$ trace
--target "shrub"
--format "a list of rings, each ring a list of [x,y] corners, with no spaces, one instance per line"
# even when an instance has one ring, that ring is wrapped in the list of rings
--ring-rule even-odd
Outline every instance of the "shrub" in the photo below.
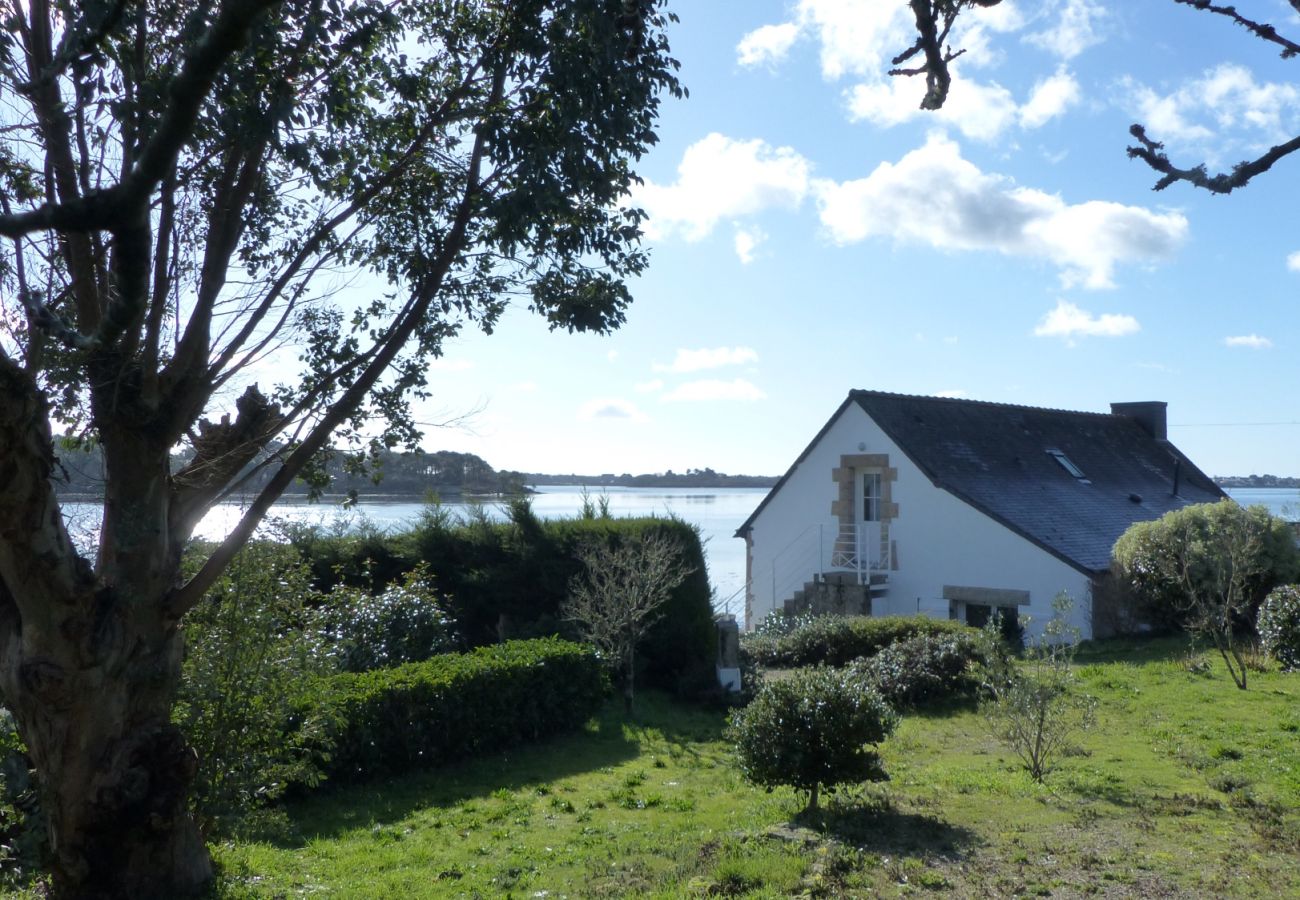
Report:
[[[0,708],[0,888],[18,890],[26,889],[40,873],[49,849],[49,836],[46,818],[40,805],[33,770],[12,714],[6,709]]]
[[[335,675],[316,697],[303,700],[299,715],[331,722],[334,750],[327,767],[332,778],[357,779],[436,766],[447,762],[497,750],[580,726],[598,709],[606,690],[603,667],[590,648],[554,639],[511,642],[462,654],[446,654],[389,669]]]
[[[1267,654],[1277,660],[1286,671],[1300,670],[1300,585],[1285,585],[1274,589],[1267,595],[1260,609],[1258,621],[1258,630],[1263,648]]]
[[[817,810],[820,790],[831,792],[840,784],[887,780],[875,748],[896,728],[897,715],[863,677],[851,670],[819,668],[798,671],[790,677],[764,685],[747,707],[733,714],[729,735],[736,745],[741,772],[748,781],[771,790],[786,784],[809,795],[805,812]]]
[[[744,639],[747,650],[757,664],[773,668],[792,668],[823,664],[834,667],[844,666],[857,659],[871,656],[893,643],[920,635],[960,634],[972,630],[960,623],[921,616],[909,617],[849,617],[828,616],[815,619],[784,636],[770,637],[747,635]]]
[[[949,634],[921,635],[897,642],[881,650],[873,656],[854,663],[854,667],[890,705],[896,708],[909,707],[973,692],[978,685],[976,667],[986,659],[977,632]]]
[[[775,638],[787,635],[799,628],[812,623],[819,616],[809,610],[798,612],[789,612],[779,609],[771,612],[762,619],[749,634],[753,636]]]
[[[442,600],[434,591],[425,566],[420,564],[397,583],[389,585],[376,595],[361,589],[338,584],[314,615],[316,637],[322,652],[332,658],[341,671],[358,672],[420,661],[455,649],[457,643],[453,625]]]
[[[293,551],[284,545],[263,541],[249,544],[238,554],[204,601],[185,619],[186,656],[174,717],[200,756],[193,800],[201,825],[208,834],[228,832],[295,783],[313,784],[320,778],[319,757],[330,749],[318,716],[302,717],[291,734],[285,724],[301,699],[312,694],[319,680],[333,672],[327,661],[317,655],[304,627],[312,594],[307,571]]]
[[[1113,552],[1121,577],[1125,577],[1155,618],[1212,639],[1236,685],[1243,690],[1247,687],[1246,668],[1235,632],[1253,627],[1256,609],[1266,593],[1279,583],[1293,581],[1300,570],[1300,556],[1290,527],[1261,506],[1244,509],[1229,499],[1217,503],[1193,505],[1168,513],[1156,521],[1133,524],[1118,540]]]

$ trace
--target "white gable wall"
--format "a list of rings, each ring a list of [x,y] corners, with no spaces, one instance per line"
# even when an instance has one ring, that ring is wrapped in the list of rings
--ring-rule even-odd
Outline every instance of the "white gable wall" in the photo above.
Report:
[[[899,568],[889,572],[888,589],[873,601],[873,615],[907,615],[948,608],[956,618],[965,618],[964,603],[944,600],[945,586],[1029,592],[1029,604],[1019,606],[1020,617],[1031,616],[1030,634],[1038,633],[1052,614],[1052,600],[1065,590],[1075,600],[1073,623],[1087,638],[1091,633],[1089,618],[1090,582],[1086,575],[944,490],[935,487],[856,403],[849,404],[751,525],[751,627],[811,579],[814,572],[828,569],[830,546],[840,525],[830,508],[839,491],[832,475],[843,455],[884,453],[898,473],[891,492],[899,513],[888,528]]]

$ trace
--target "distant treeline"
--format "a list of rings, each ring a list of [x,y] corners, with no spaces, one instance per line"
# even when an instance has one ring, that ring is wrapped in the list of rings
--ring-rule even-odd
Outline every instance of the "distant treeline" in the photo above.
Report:
[[[499,472],[475,454],[441,451],[405,453],[384,452],[361,467],[343,454],[334,454],[323,466],[330,479],[325,493],[423,498],[431,494],[454,496],[465,494],[508,494],[525,492],[526,488],[516,473]],[[63,447],[55,451],[59,462],[59,491],[68,495],[101,496],[103,492],[103,460],[98,446]],[[251,472],[239,489],[242,494],[254,493],[262,488],[275,471],[274,466]],[[309,492],[308,484],[296,480],[285,492],[287,496],[302,496]],[[179,471],[188,460],[188,453],[178,452],[172,456],[172,472]]]
[[[676,473],[671,470],[661,473],[632,475],[626,473],[618,475],[608,474],[597,475],[517,473],[524,483],[535,486],[546,485],[562,485],[640,487],[695,487],[704,488],[727,487],[772,487],[779,478],[775,476],[730,475],[706,469],[689,469],[682,473]]]
[[[359,467],[356,460],[340,453],[332,456],[323,467],[330,478],[325,493],[371,496],[423,498],[433,494],[449,497],[464,495],[508,495],[526,492],[531,485],[566,485],[646,487],[768,487],[775,483],[775,477],[726,475],[709,469],[689,469],[681,475],[670,470],[661,474],[580,476],[498,471],[475,454],[447,451],[431,452],[384,452]],[[70,496],[101,496],[103,492],[103,459],[97,445],[71,446],[61,444],[56,451],[59,467],[59,491]],[[242,494],[256,493],[273,474],[274,466],[251,472],[239,489]],[[285,493],[289,496],[302,496],[309,492],[308,484],[297,480]],[[187,451],[173,454],[172,472],[179,471],[189,459]]]
[[[1214,480],[1221,488],[1300,488],[1300,477],[1288,477],[1265,474],[1263,475],[1237,476],[1217,476]]]

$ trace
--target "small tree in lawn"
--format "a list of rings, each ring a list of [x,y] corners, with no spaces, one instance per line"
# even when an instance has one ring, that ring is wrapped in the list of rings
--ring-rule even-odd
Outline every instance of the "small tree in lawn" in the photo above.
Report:
[[[859,670],[818,667],[799,670],[787,678],[764,685],[751,703],[732,718],[730,736],[736,743],[741,772],[748,781],[770,790],[786,784],[808,795],[804,814],[818,811],[820,791],[833,792],[838,785],[888,780],[874,747],[893,732],[899,718]]]
[[[1016,753],[1033,779],[1039,783],[1077,733],[1090,729],[1095,719],[1096,699],[1075,690],[1072,666],[1080,631],[1067,623],[1074,602],[1063,592],[1053,602],[1054,615],[1045,627],[1042,635],[1027,646],[1023,663],[1017,664],[1001,645],[1003,640],[996,618],[984,627],[986,670],[985,688],[989,695],[982,709],[993,733]]]
[[[621,674],[627,713],[633,710],[636,648],[661,616],[663,607],[672,594],[695,570],[683,562],[682,551],[676,541],[663,533],[649,532],[638,538],[617,543],[597,542],[588,544],[578,554],[586,572],[572,580],[568,597],[562,609],[563,617],[576,623],[586,638],[601,650]]]

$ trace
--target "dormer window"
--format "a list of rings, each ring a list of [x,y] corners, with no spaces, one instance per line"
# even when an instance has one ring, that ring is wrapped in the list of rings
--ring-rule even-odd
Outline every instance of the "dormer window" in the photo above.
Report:
[[[1082,471],[1063,451],[1053,448],[1045,450],[1061,467],[1073,477],[1081,481],[1086,481],[1086,477]]]

